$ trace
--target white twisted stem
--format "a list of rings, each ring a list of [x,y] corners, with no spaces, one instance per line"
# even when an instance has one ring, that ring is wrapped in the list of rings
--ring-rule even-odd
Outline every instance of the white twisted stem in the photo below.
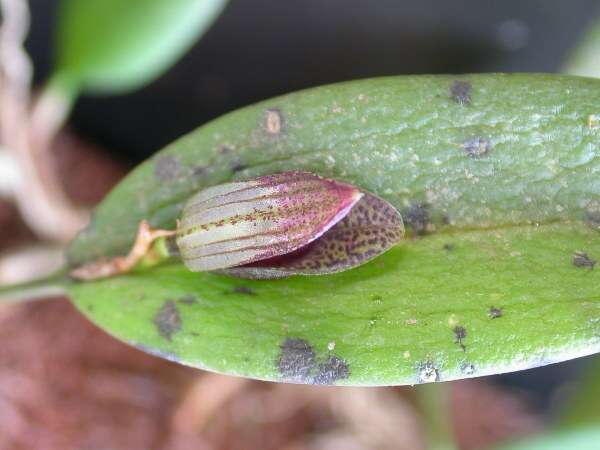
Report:
[[[23,44],[29,28],[29,10],[26,0],[0,0],[2,23],[0,27],[0,140],[2,145],[15,161],[18,168],[17,184],[9,187],[5,178],[3,191],[12,193],[20,212],[28,226],[43,239],[60,242],[67,242],[87,221],[87,211],[77,210],[66,197],[56,172],[55,163],[50,151],[52,142],[63,123],[70,109],[70,100],[49,89],[31,108],[31,96],[30,91],[32,70],[30,61],[24,49]]]

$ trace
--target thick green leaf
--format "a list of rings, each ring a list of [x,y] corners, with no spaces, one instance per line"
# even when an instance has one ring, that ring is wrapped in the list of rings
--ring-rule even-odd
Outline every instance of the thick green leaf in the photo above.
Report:
[[[365,385],[406,384],[492,374],[556,362],[600,350],[600,271],[574,267],[570,258],[574,249],[585,248],[592,254],[600,255],[598,233],[581,224],[555,224],[536,227],[510,227],[489,231],[439,233],[406,243],[361,268],[330,276],[251,281],[203,273],[191,273],[178,264],[98,282],[74,284],[69,288],[76,305],[98,325],[126,341],[183,363],[212,370],[272,380],[285,379],[302,382],[319,382],[320,365],[335,357],[339,365],[323,381]]]
[[[78,87],[93,91],[118,92],[136,89],[151,81],[165,71],[182,56],[213,22],[225,4],[225,0],[62,0],[59,15],[57,42],[57,77],[67,80]]]
[[[343,83],[276,98],[229,114],[180,139],[135,170],[99,207],[91,224],[70,247],[69,258],[73,265],[107,254],[124,253],[132,242],[139,219],[149,219],[154,226],[173,227],[185,199],[204,186],[286,170],[305,170],[349,182],[385,198],[401,211],[411,237],[402,245],[361,268],[337,275],[268,281],[244,281],[212,274],[195,274],[175,265],[88,284],[73,284],[69,289],[77,306],[96,323],[127,342],[191,365],[259,378],[313,383],[392,384],[445,380],[522,369],[600,351],[600,269],[592,263],[600,258],[598,227],[600,223],[600,131],[587,120],[600,108],[600,80],[548,75],[467,75],[398,77]]]

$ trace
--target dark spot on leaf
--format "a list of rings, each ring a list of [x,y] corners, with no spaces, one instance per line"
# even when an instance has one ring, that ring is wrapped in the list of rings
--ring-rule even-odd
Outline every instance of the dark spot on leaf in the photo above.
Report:
[[[218,151],[219,153],[224,155],[229,154],[232,150],[228,145],[222,144],[220,146],[219,144]]]
[[[208,171],[208,167],[204,166],[194,166],[192,170],[192,175],[195,177],[204,177]]]
[[[417,235],[423,235],[427,230],[428,225],[430,221],[429,213],[427,205],[421,203],[417,203],[410,206],[402,215],[405,224],[412,228]]]
[[[432,382],[439,381],[440,377],[439,373],[439,369],[435,367],[434,363],[431,361],[426,361],[426,362],[419,364],[418,368],[417,377],[419,383],[428,383]]]
[[[580,251],[576,251],[573,256],[572,262],[575,267],[577,267],[593,269],[597,261],[591,258],[585,253]]]
[[[197,303],[197,300],[195,296],[193,295],[186,295],[178,299],[178,301],[179,303],[188,305],[192,304]]]
[[[451,243],[447,243],[443,245],[444,250],[450,251],[453,251],[455,249],[455,245]]]
[[[232,289],[232,293],[238,294],[242,294],[252,296],[257,296],[256,292],[252,289],[246,286],[237,286]]]
[[[587,210],[585,216],[585,220],[588,224],[594,228],[599,229],[600,229],[600,211],[598,210]]]
[[[173,334],[181,330],[181,318],[175,302],[171,300],[167,300],[163,304],[159,311],[156,314],[154,318],[154,323],[160,335],[166,339],[171,340]]]
[[[450,88],[450,97],[457,103],[461,105],[469,105],[471,102],[471,93],[472,87],[471,83],[467,81],[455,80],[452,84]]]
[[[283,379],[287,381],[292,381],[306,383],[310,383],[312,380],[311,373],[315,366],[315,352],[308,342],[302,339],[287,338],[280,347],[281,351],[280,355],[277,361],[277,367]]]
[[[466,362],[461,365],[461,372],[466,375],[473,375],[475,372],[475,365],[469,362]]]
[[[348,364],[342,359],[336,356],[330,356],[326,361],[318,365],[317,372],[313,379],[314,384],[325,385],[332,385],[337,381],[343,379],[348,379],[350,372]]]
[[[165,241],[166,248],[169,256],[174,257],[179,255],[180,253],[179,248],[176,242],[176,238],[174,236],[172,237],[167,237]]]
[[[465,153],[469,156],[475,158],[481,157],[487,155],[491,151],[492,147],[491,143],[488,139],[481,137],[476,137],[467,140],[463,142],[462,147]]]
[[[502,308],[500,308],[492,306],[492,307],[489,308],[488,312],[488,316],[492,319],[494,319],[502,317],[503,313],[503,312]]]
[[[94,305],[90,304],[86,305],[86,310],[89,312],[93,312],[94,310]]]
[[[467,332],[465,328],[461,326],[456,326],[453,331],[455,336],[455,343],[459,344],[463,351],[466,351],[466,347],[463,342],[467,335]]]
[[[239,172],[245,170],[248,166],[244,164],[238,159],[233,159],[229,164],[230,169],[234,172]]]
[[[283,116],[280,110],[275,108],[265,110],[263,126],[266,132],[270,136],[278,136],[281,132],[284,126],[284,121]]]
[[[348,378],[350,374],[349,365],[345,360],[331,353],[335,345],[328,344],[328,352],[324,358],[318,358],[312,346],[306,340],[295,338],[287,338],[280,347],[281,351],[280,355],[276,362],[278,370],[281,375],[283,381],[311,384],[328,385],[333,385],[336,381]]]
[[[175,180],[179,176],[181,172],[181,168],[180,164],[174,156],[166,155],[159,158],[156,163],[154,172],[156,177],[161,181],[165,182],[169,182]]]

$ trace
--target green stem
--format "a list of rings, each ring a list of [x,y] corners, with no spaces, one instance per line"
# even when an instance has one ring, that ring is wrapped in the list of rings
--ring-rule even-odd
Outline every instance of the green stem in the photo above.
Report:
[[[42,102],[46,99],[50,98],[54,99],[58,98],[64,112],[61,116],[61,120],[64,121],[71,111],[80,92],[80,87],[73,78],[67,74],[60,72],[54,72],[42,88],[38,101]],[[50,100],[53,102],[57,100]]]
[[[427,450],[455,450],[457,449],[454,439],[451,422],[451,418],[449,406],[449,390],[447,383],[432,383],[423,385],[417,387],[417,397],[422,413],[426,430],[427,446]]]
[[[61,270],[48,277],[27,282],[7,285],[0,285],[0,305],[4,303],[14,303],[18,302],[56,298],[66,295],[66,286],[68,282],[65,276],[65,271]]]

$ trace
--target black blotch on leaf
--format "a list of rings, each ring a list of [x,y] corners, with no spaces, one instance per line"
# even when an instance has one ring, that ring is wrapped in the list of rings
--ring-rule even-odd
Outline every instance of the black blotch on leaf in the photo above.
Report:
[[[348,365],[344,360],[336,356],[330,356],[326,361],[318,365],[317,371],[314,377],[313,383],[321,385],[331,385],[339,380],[348,378],[350,373]]]
[[[167,237],[165,241],[166,248],[169,256],[174,257],[179,255],[180,251],[176,241],[176,239],[173,235],[172,237]]]
[[[232,289],[232,293],[239,294],[243,294],[251,296],[256,296],[257,294],[254,290],[246,286],[237,286]]]
[[[411,227],[417,235],[423,235],[427,230],[428,225],[430,222],[430,218],[428,209],[428,205],[421,203],[415,203],[408,208],[402,215],[404,222],[407,226]]]
[[[169,182],[174,180],[180,176],[181,170],[181,166],[177,159],[174,156],[166,155],[161,157],[156,161],[154,174],[160,181],[165,182]]]
[[[208,171],[208,168],[205,166],[196,166],[192,168],[192,175],[195,177],[204,177]]]
[[[489,308],[488,312],[488,316],[492,319],[494,319],[502,317],[503,313],[503,312],[502,308],[500,308],[492,306],[492,307]]]
[[[467,81],[455,80],[450,87],[450,97],[457,103],[461,105],[469,105],[471,102],[471,95],[472,87],[471,83]]]
[[[586,268],[593,269],[597,261],[591,258],[584,252],[576,251],[573,256],[572,262],[575,267]]]
[[[463,342],[466,337],[467,337],[467,333],[466,329],[462,326],[456,326],[453,331],[454,333],[455,339],[455,343],[459,344],[462,350],[466,352],[466,347]]]
[[[447,243],[442,247],[447,251],[453,251],[455,249],[455,245],[451,243]]]
[[[171,340],[173,334],[181,330],[181,320],[179,312],[175,302],[171,300],[166,300],[156,314],[153,321],[160,335],[166,339]]]
[[[239,172],[245,170],[248,166],[240,162],[241,161],[237,159],[233,159],[229,164],[230,169],[234,172]]]
[[[336,381],[348,378],[350,374],[350,369],[348,363],[343,359],[335,355],[328,353],[324,360],[318,358],[312,346],[305,340],[297,338],[287,338],[280,346],[281,352],[276,364],[283,381],[309,384],[330,385],[335,384]]]
[[[277,367],[279,372],[284,380],[305,383],[310,383],[312,379],[311,373],[315,366],[315,354],[314,350],[307,341],[301,339],[287,338],[280,347],[281,351],[280,355],[277,361]]]
[[[195,296],[193,295],[186,295],[178,299],[178,302],[182,304],[190,305],[198,302]]]
[[[594,228],[599,229],[600,229],[600,211],[598,210],[590,210],[585,212],[585,220],[588,224]]]
[[[481,137],[474,137],[476,138],[467,139],[462,145],[464,152],[470,157],[476,158],[481,157],[487,155],[491,151],[492,147],[491,143],[488,139]]]
[[[466,375],[473,375],[475,372],[475,367],[473,363],[468,362],[464,362],[461,366],[461,372]]]
[[[229,154],[232,150],[228,145],[222,144],[223,145],[219,145],[218,150],[219,153],[224,155]]]
[[[419,383],[426,383],[435,382],[440,380],[440,375],[439,370],[432,361],[425,361],[427,362],[420,363],[417,368],[417,373],[418,377],[417,378]]]

